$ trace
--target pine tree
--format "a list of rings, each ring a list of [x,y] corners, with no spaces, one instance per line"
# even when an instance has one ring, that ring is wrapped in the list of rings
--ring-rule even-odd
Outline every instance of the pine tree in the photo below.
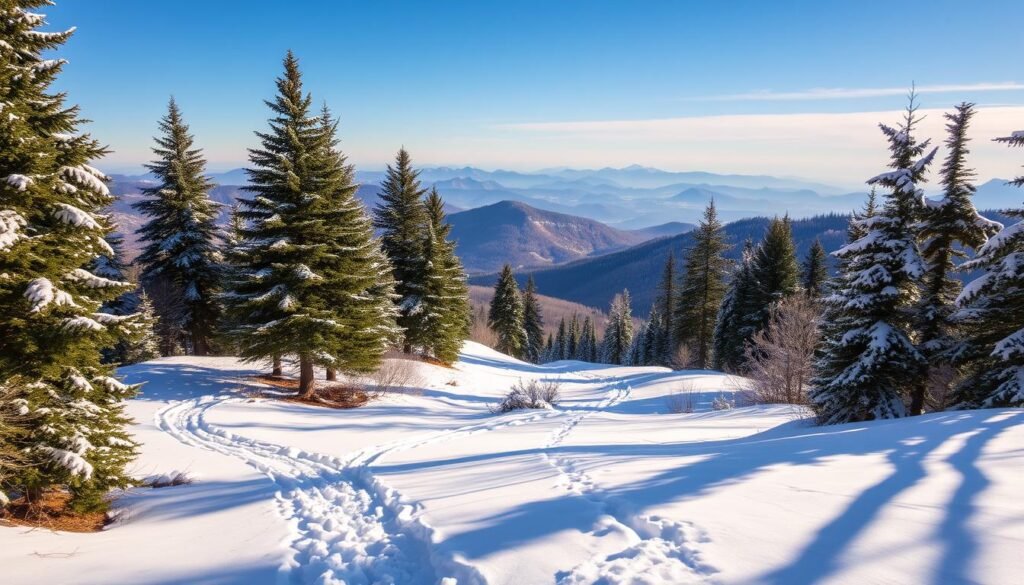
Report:
[[[544,348],[544,353],[543,362],[545,363],[555,361],[554,352],[554,342],[553,335],[549,332]]]
[[[495,285],[495,292],[491,302],[488,318],[488,324],[497,335],[498,339],[495,349],[510,356],[518,358],[522,357],[527,340],[524,324],[524,309],[520,292],[510,265],[505,264]]]
[[[111,232],[104,238],[109,246],[109,251],[104,251],[92,261],[88,270],[97,276],[114,281],[128,282],[129,278],[127,274],[129,267],[124,259],[123,242],[123,237],[115,232]],[[105,302],[101,307],[101,312],[118,317],[123,317],[136,314],[139,309],[139,290],[129,290],[112,300]],[[136,315],[135,323],[131,325],[131,329],[139,329],[138,333],[133,331],[128,338],[119,340],[113,347],[102,348],[102,363],[117,364],[127,363],[124,355],[126,344],[145,330]]]
[[[880,126],[890,145],[892,170],[871,179],[869,183],[884,187],[886,191],[883,208],[872,217],[857,221],[858,228],[865,230],[865,235],[835,253],[844,262],[842,283],[828,300],[831,310],[826,319],[831,317],[842,324],[826,330],[825,353],[818,361],[816,377],[809,398],[824,424],[899,417],[906,415],[903,393],[922,380],[925,359],[912,342],[913,307],[917,301],[917,281],[924,275],[924,267],[918,252],[916,227],[921,215],[923,195],[918,186],[935,153],[927,150],[929,141],[918,143],[912,134],[918,119],[912,95],[911,101],[900,127]]]
[[[789,217],[783,219],[775,218],[770,223],[763,241],[756,249],[752,266],[752,273],[756,284],[753,301],[759,312],[755,331],[759,331],[768,325],[772,305],[796,293],[799,288],[800,271],[796,256]]]
[[[566,323],[563,316],[560,321],[555,338],[555,355],[555,360],[562,360],[569,359],[568,346],[568,333]]]
[[[580,359],[579,350],[582,334],[582,323],[579,319],[579,315],[574,313],[567,329],[568,353],[568,358],[575,360]]]
[[[585,330],[585,334],[587,339],[586,344],[587,351],[584,353],[585,361],[596,363],[599,361],[599,344],[596,333],[596,323],[591,319],[589,325]]]
[[[0,4],[0,86],[3,115],[0,122],[0,300],[0,410],[14,406],[26,416],[23,432],[11,438],[11,446],[24,457],[24,466],[3,477],[0,491],[21,493],[32,503],[49,487],[62,487],[71,491],[71,507],[79,511],[105,509],[104,495],[111,488],[128,486],[130,479],[124,471],[137,449],[124,427],[130,422],[123,412],[123,402],[137,390],[113,378],[113,367],[101,364],[101,348],[114,346],[127,332],[132,319],[100,312],[101,305],[133,289],[129,283],[105,278],[87,270],[100,254],[114,254],[104,239],[111,229],[102,210],[113,202],[102,173],[88,164],[107,153],[89,134],[80,134],[79,108],[65,104],[66,94],[50,89],[66,62],[50,57],[73,33],[40,31],[45,16],[29,12],[44,3],[37,0],[17,0]]]
[[[966,376],[956,389],[957,402],[960,408],[1024,406],[1024,296],[1024,207],[1002,211],[1018,221],[1005,227],[978,249],[977,257],[961,265],[964,270],[981,270],[982,274],[966,286],[957,299],[960,308],[955,319],[967,329],[966,339],[957,355],[958,361],[967,363]],[[1024,148],[1024,132],[1015,132],[1012,136],[996,139],[1011,146]],[[1024,175],[1009,183],[1024,188]]]
[[[262,148],[249,150],[250,197],[241,199],[240,217],[245,220],[241,241],[232,249],[230,262],[241,270],[224,297],[228,311],[227,334],[239,347],[242,358],[260,361],[289,354],[299,357],[299,394],[306,399],[314,398],[313,365],[362,373],[374,370],[397,333],[394,323],[393,286],[390,266],[373,234],[372,225],[357,198],[353,171],[336,148],[335,126],[327,117],[310,114],[311,97],[303,92],[298,61],[290,51],[284,59],[284,75],[277,80],[278,95],[267,103],[273,113],[267,132],[257,132]]]
[[[657,365],[668,366],[672,363],[675,348],[674,337],[675,330],[674,323],[675,305],[677,293],[676,288],[676,261],[673,253],[670,249],[663,271],[662,278],[658,287],[658,295],[655,301],[661,317],[660,327],[653,342],[654,361]]]
[[[405,353],[411,353],[414,343],[422,338],[421,310],[420,306],[422,291],[424,255],[422,237],[427,221],[424,199],[426,189],[421,186],[418,178],[419,172],[413,168],[410,154],[403,148],[397,153],[394,166],[388,166],[379,197],[380,201],[374,209],[374,227],[380,230],[383,248],[392,265],[399,311],[398,324],[405,332],[402,345]]]
[[[446,221],[443,202],[436,189],[432,189],[425,202],[428,221],[424,247],[425,264],[423,270],[423,282],[421,338],[417,343],[427,349],[436,359],[449,364],[457,360],[462,344],[468,336],[470,311],[467,278],[461,262],[455,253],[455,248],[449,237],[451,227]]]
[[[597,360],[593,357],[596,351],[596,340],[592,338],[594,326],[593,321],[589,315],[584,318],[582,328],[581,339],[580,339],[578,360],[590,362]]]
[[[643,342],[640,348],[640,365],[657,365],[656,345],[658,336],[662,327],[661,317],[656,303],[653,304],[649,313],[648,318],[643,330]]]
[[[604,332],[602,351],[602,362],[610,364],[623,364],[628,362],[633,339],[633,325],[631,313],[631,301],[628,289],[624,291],[613,299],[609,314],[609,321]]]
[[[821,298],[824,294],[826,284],[829,278],[826,253],[819,239],[815,239],[803,264],[802,281],[802,285],[806,294],[813,299]]]
[[[209,198],[209,191],[214,186],[205,175],[206,164],[200,149],[194,148],[194,141],[175,101],[170,99],[168,112],[159,125],[162,135],[156,138],[153,151],[158,160],[146,166],[157,179],[157,185],[143,190],[147,198],[133,206],[149,219],[137,232],[145,245],[138,259],[142,270],[140,280],[145,288],[160,287],[164,293],[154,298],[157,313],[169,334],[179,334],[186,347],[195,355],[207,355],[211,350],[211,341],[221,311],[217,298],[222,278],[219,267],[221,260],[217,221],[218,205]]]
[[[712,339],[718,312],[725,293],[725,278],[730,264],[723,254],[729,247],[725,240],[722,225],[718,219],[713,199],[706,209],[702,220],[694,235],[694,244],[687,254],[686,267],[674,309],[675,344],[689,346],[695,368],[707,368],[711,366]]]
[[[756,249],[749,239],[745,241],[740,263],[733,275],[717,316],[714,335],[713,364],[716,369],[732,372],[740,372],[746,364],[746,346],[755,333],[761,307],[756,304],[757,290],[757,282],[753,272],[753,267]]]
[[[135,321],[132,325],[130,336],[118,346],[117,362],[122,365],[133,364],[151,360],[160,357],[159,342],[155,331],[158,319],[154,309],[147,295],[143,291],[139,293]]]
[[[542,363],[542,355],[545,350],[544,345],[544,322],[542,312],[537,295],[535,282],[532,275],[528,278],[523,298],[524,308],[524,327],[526,334],[526,346],[525,355],[527,362]]]
[[[975,112],[973,103],[960,103],[953,114],[946,113],[948,137],[945,144],[949,150],[940,172],[943,196],[940,200],[928,200],[920,230],[921,254],[926,266],[918,315],[918,346],[928,360],[929,370],[940,368],[949,363],[949,355],[959,336],[957,329],[950,318],[955,308],[955,301],[962,288],[961,281],[952,275],[957,268],[956,264],[966,256],[963,248],[979,249],[1001,226],[980,216],[970,200],[976,189],[971,182],[976,173],[967,166],[967,129]],[[909,414],[917,415],[922,413],[927,389],[925,384],[919,383],[913,389]],[[925,374],[926,381],[937,377]]]

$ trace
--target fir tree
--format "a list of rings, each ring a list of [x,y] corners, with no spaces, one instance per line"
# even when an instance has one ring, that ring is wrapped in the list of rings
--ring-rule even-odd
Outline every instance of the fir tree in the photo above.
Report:
[[[585,361],[596,363],[599,361],[599,344],[596,333],[596,325],[592,319],[589,326],[586,330],[587,342],[586,341],[587,351],[585,354]]]
[[[648,318],[643,330],[643,342],[640,348],[640,365],[657,365],[656,346],[657,337],[661,329],[661,317],[656,304],[653,304],[649,313]]]
[[[824,294],[826,284],[829,278],[826,253],[819,239],[815,239],[802,266],[802,285],[806,294],[813,299],[821,298]]]
[[[498,339],[495,350],[517,358],[521,358],[527,341],[524,323],[524,309],[520,292],[510,265],[505,264],[495,285],[495,292],[491,302],[488,318],[488,324],[497,335]]]
[[[131,333],[125,341],[118,346],[117,362],[123,365],[133,364],[148,361],[160,357],[159,342],[155,331],[158,319],[154,309],[147,295],[143,291],[139,293],[136,309],[136,317],[131,329]]]
[[[145,245],[138,259],[142,271],[140,279],[145,288],[160,286],[164,293],[155,298],[157,314],[170,335],[180,333],[186,348],[196,355],[205,355],[211,351],[211,341],[220,313],[217,297],[221,280],[219,266],[221,262],[216,221],[219,206],[209,198],[209,191],[214,186],[205,175],[205,161],[200,150],[194,147],[194,139],[183,119],[175,101],[170,99],[168,112],[159,125],[162,135],[156,138],[153,151],[158,160],[146,166],[157,179],[157,184],[144,190],[145,199],[133,206],[149,219],[137,232]]]
[[[579,353],[579,349],[581,341],[582,330],[581,328],[582,324],[579,319],[579,315],[574,313],[571,320],[568,325],[567,332],[567,359],[571,359],[576,360],[580,359]]]
[[[526,347],[525,354],[526,360],[535,363],[541,363],[544,350],[544,321],[536,290],[537,289],[532,275],[528,278],[523,298],[524,310],[524,327],[526,334]]]
[[[757,282],[753,273],[753,267],[756,250],[753,243],[748,239],[745,243],[738,269],[734,273],[717,317],[714,335],[713,364],[716,369],[732,372],[742,371],[746,361],[745,347],[755,333],[761,308],[756,304]]]
[[[311,97],[304,93],[297,59],[290,51],[284,59],[284,75],[277,80],[278,96],[266,103],[273,113],[267,132],[257,132],[262,147],[250,150],[249,186],[245,189],[253,196],[242,199],[240,215],[245,221],[241,241],[232,249],[230,262],[241,269],[226,295],[228,336],[238,344],[242,358],[253,361],[294,354],[299,360],[299,395],[310,400],[314,395],[313,365],[362,373],[374,370],[397,333],[394,323],[393,288],[390,268],[361,203],[355,198],[354,172],[337,149],[333,123],[327,117],[310,114]]]
[[[956,264],[966,256],[964,248],[978,249],[999,229],[999,225],[980,216],[970,200],[976,189],[971,182],[976,173],[967,166],[967,129],[975,112],[973,104],[961,103],[952,114],[946,113],[948,138],[945,143],[948,153],[940,172],[943,196],[940,200],[928,200],[920,230],[921,254],[926,267],[918,313],[918,344],[928,361],[930,369],[941,367],[949,361],[948,353],[956,343],[959,335],[950,318],[955,308],[955,301],[962,288],[961,281],[952,275],[957,268]],[[911,398],[910,415],[922,414],[927,385],[919,383],[914,388]],[[937,377],[924,375],[926,381]]]
[[[609,314],[609,320],[604,333],[602,351],[602,362],[610,364],[623,364],[628,362],[633,339],[633,325],[631,313],[631,301],[628,289],[624,291],[613,299]]]
[[[580,342],[578,359],[581,361],[596,362],[596,340],[594,337],[594,323],[590,316],[586,316],[583,321],[581,338]]]
[[[960,308],[955,319],[967,329],[966,338],[957,355],[959,362],[967,362],[966,376],[956,389],[957,404],[962,408],[1016,406],[1024,406],[1024,296],[1024,207],[1002,211],[1018,221],[1005,227],[978,249],[977,257],[961,265],[964,270],[982,270],[981,275],[966,286],[957,299]],[[996,139],[1011,146],[1024,147],[1024,132],[1015,132],[1012,136]],[[1009,183],[1024,188],[1024,175]]]
[[[662,278],[658,287],[658,295],[655,302],[661,319],[659,328],[653,342],[654,363],[658,365],[667,366],[671,364],[675,347],[674,338],[675,329],[674,324],[676,294],[676,261],[673,253],[670,249],[663,271]]]
[[[102,173],[88,163],[105,155],[105,149],[89,135],[78,133],[82,123],[77,106],[65,104],[66,94],[50,89],[66,62],[51,56],[73,33],[36,30],[44,24],[44,16],[29,11],[45,3],[37,0],[16,0],[0,5],[0,83],[3,112],[0,122],[0,310],[0,410],[13,406],[26,417],[23,432],[9,439],[26,464],[3,477],[0,491],[21,493],[34,504],[48,487],[68,488],[73,510],[103,510],[107,490],[130,484],[125,468],[137,449],[124,427],[130,422],[123,412],[123,402],[137,390],[114,379],[112,366],[101,365],[101,348],[114,346],[127,332],[132,319],[100,312],[101,305],[134,288],[129,283],[102,277],[88,270],[100,254],[113,254],[104,237],[111,229],[102,210],[113,202]]]
[[[789,217],[783,219],[775,218],[771,221],[763,241],[756,249],[752,266],[752,275],[756,283],[753,302],[759,313],[757,318],[756,331],[762,330],[768,324],[772,305],[797,292],[799,285],[800,272],[793,241]]]
[[[560,321],[555,338],[555,343],[554,347],[555,351],[554,355],[556,360],[564,360],[569,358],[568,349],[568,335],[566,323],[563,316]]]
[[[554,355],[554,342],[553,335],[549,332],[544,348],[544,353],[543,362],[545,363],[550,362],[555,360]]]
[[[424,242],[423,301],[420,345],[428,350],[436,359],[449,364],[457,360],[462,344],[468,336],[470,309],[466,274],[449,238],[451,226],[446,221],[443,202],[436,189],[432,189],[425,202],[428,220],[426,237]]]
[[[694,366],[698,368],[707,368],[711,366],[712,339],[718,312],[725,293],[725,279],[729,265],[723,253],[730,247],[726,243],[722,225],[718,219],[713,199],[706,209],[702,220],[694,235],[694,244],[687,254],[686,267],[674,309],[675,344],[685,345],[690,349]]]
[[[129,280],[127,273],[129,268],[124,259],[123,242],[123,237],[119,234],[112,232],[104,238],[111,249],[103,252],[93,260],[88,270],[97,276],[111,280],[124,282]],[[99,311],[118,317],[134,315],[139,311],[139,290],[130,290],[111,300],[104,303]],[[118,364],[126,364],[125,355],[126,345],[133,339],[143,334],[146,328],[141,322],[140,316],[136,315],[135,322],[129,328],[133,331],[125,338],[121,339],[112,347],[102,348],[103,363]]]
[[[415,341],[422,338],[421,310],[420,306],[422,291],[424,256],[422,235],[427,222],[426,211],[423,199],[427,189],[421,187],[418,177],[419,172],[413,168],[410,154],[403,147],[397,154],[394,166],[388,166],[379,197],[380,201],[374,209],[374,227],[380,230],[383,248],[393,267],[396,299],[399,310],[398,324],[404,331],[403,351],[411,353]]]
[[[929,141],[918,143],[912,134],[918,119],[912,95],[911,101],[900,127],[880,126],[890,145],[892,170],[868,181],[886,189],[884,205],[873,217],[857,220],[857,227],[866,231],[863,236],[835,253],[843,260],[844,277],[828,301],[831,310],[826,319],[832,318],[841,324],[826,330],[825,353],[818,361],[816,378],[808,398],[825,424],[898,417],[906,415],[903,393],[921,381],[925,359],[911,341],[913,308],[917,300],[917,281],[924,275],[924,267],[918,252],[916,226],[921,214],[923,195],[918,186],[935,153],[927,150]]]

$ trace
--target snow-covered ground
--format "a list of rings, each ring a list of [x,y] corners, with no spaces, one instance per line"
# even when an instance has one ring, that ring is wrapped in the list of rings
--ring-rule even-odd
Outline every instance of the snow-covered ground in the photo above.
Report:
[[[469,343],[455,370],[417,364],[425,389],[422,395],[393,395],[356,410],[339,411],[244,396],[252,368],[229,358],[168,358],[122,369],[129,382],[146,382],[142,395],[129,406],[143,450],[134,470],[139,476],[185,470],[197,480],[189,486],[133,490],[116,502],[120,520],[99,534],[72,534],[0,527],[0,582],[117,584],[238,583],[454,584],[615,583],[1016,583],[1024,573],[1024,410],[1000,410],[941,413],[903,420],[822,428],[808,425],[798,410],[781,406],[712,411],[711,400],[738,388],[743,381],[711,372],[671,372],[657,368],[622,368],[565,361],[538,368]],[[487,409],[519,379],[559,380],[564,401],[556,409],[493,415]],[[695,413],[670,414],[670,395],[694,389]]]

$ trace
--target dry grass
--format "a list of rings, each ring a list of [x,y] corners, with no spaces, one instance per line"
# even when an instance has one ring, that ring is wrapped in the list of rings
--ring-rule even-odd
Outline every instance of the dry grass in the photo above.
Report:
[[[13,501],[8,506],[0,510],[0,524],[11,526],[22,526],[59,531],[85,533],[100,531],[108,522],[108,516],[103,512],[77,513],[67,510],[67,504],[71,496],[68,492],[52,490],[45,493],[41,501],[33,505],[26,503],[22,497]]]

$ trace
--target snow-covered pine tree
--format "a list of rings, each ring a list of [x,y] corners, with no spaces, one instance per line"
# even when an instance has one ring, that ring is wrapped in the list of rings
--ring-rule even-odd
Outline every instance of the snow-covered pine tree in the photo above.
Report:
[[[554,354],[554,340],[553,335],[549,333],[546,340],[544,348],[543,357],[543,363],[555,361]]]
[[[533,363],[541,363],[547,358],[541,355],[545,352],[544,341],[544,323],[542,311],[537,296],[536,285],[532,275],[528,278],[523,297],[524,311],[524,327],[526,334],[526,340],[525,359]]]
[[[423,279],[423,235],[427,221],[424,199],[426,189],[422,187],[418,179],[419,171],[413,168],[411,155],[402,147],[397,153],[394,166],[388,165],[385,179],[382,184],[378,203],[374,209],[374,227],[380,231],[383,248],[393,267],[397,305],[399,309],[398,325],[405,331],[402,345],[404,353],[412,353],[415,341],[422,339],[422,314],[419,306]]]
[[[675,345],[686,345],[690,350],[694,367],[707,368],[711,366],[712,342],[716,319],[726,288],[725,281],[730,264],[723,254],[729,247],[725,240],[723,226],[717,216],[714,200],[708,204],[698,228],[694,232],[694,243],[686,257],[686,268],[674,307]]]
[[[436,189],[432,189],[425,201],[428,221],[424,249],[425,264],[423,270],[423,319],[421,329],[421,337],[418,344],[440,361],[449,364],[457,360],[463,343],[468,336],[470,311],[466,273],[455,251],[454,243],[449,240],[451,227],[446,220],[443,201]]]
[[[825,330],[824,352],[816,365],[816,376],[808,398],[824,424],[899,417],[906,415],[904,394],[922,379],[925,359],[912,342],[913,309],[918,299],[917,283],[925,271],[917,246],[917,225],[923,209],[923,193],[918,187],[936,151],[928,149],[929,141],[917,142],[913,134],[918,119],[912,95],[900,127],[880,126],[889,142],[892,170],[870,179],[868,183],[886,188],[884,204],[875,216],[856,221],[857,227],[866,231],[864,235],[835,253],[842,261],[844,273],[833,293],[826,301],[836,322]]]
[[[212,338],[220,316],[219,289],[222,280],[219,229],[216,223],[219,205],[208,197],[213,185],[205,175],[206,163],[200,149],[194,147],[194,140],[173,97],[168,103],[168,112],[159,124],[162,135],[155,138],[156,146],[152,149],[157,159],[146,166],[157,179],[157,184],[144,190],[145,199],[132,205],[149,220],[137,231],[144,246],[137,260],[142,270],[140,280],[144,288],[150,290],[159,287],[162,292],[153,298],[156,311],[166,333],[179,336],[186,350],[197,355],[207,355],[211,350]],[[168,340],[165,345],[172,346],[175,341]]]
[[[555,359],[560,360],[569,359],[570,357],[568,353],[568,336],[566,323],[564,317],[561,317],[555,338]]]
[[[754,334],[761,309],[756,303],[757,282],[753,273],[753,267],[756,250],[752,240],[746,239],[739,266],[734,272],[716,320],[716,325],[714,334],[713,365],[716,369],[732,372],[741,371],[746,361],[745,347]]]
[[[124,260],[123,237],[114,231],[107,235],[105,239],[110,247],[110,251],[104,251],[90,264],[89,271],[98,276],[111,280],[125,282],[129,281],[127,273],[129,266]],[[139,290],[129,290],[116,298],[103,304],[101,308],[101,312],[116,316],[126,316],[135,314],[139,312]],[[126,346],[133,339],[145,333],[145,328],[141,322],[140,315],[134,319],[133,330],[129,339],[122,339],[114,347],[102,348],[103,363],[118,364],[126,364],[124,353]]]
[[[673,252],[669,249],[661,280],[658,286],[658,294],[655,301],[660,317],[660,327],[653,341],[653,352],[655,356],[651,363],[663,366],[668,366],[672,363],[675,344],[673,339],[675,331],[674,324],[675,303],[676,299],[676,260]]]
[[[623,365],[639,366],[644,365],[643,360],[643,346],[645,345],[646,327],[647,323],[641,323],[639,327],[635,330],[631,344],[628,351],[628,358]]]
[[[918,346],[928,360],[929,375],[924,376],[927,384],[918,384],[913,389],[910,406],[910,415],[922,414],[927,392],[944,395],[946,388],[933,387],[946,377],[934,374],[950,367],[950,351],[958,342],[959,332],[950,318],[954,311],[956,299],[962,289],[961,281],[952,275],[966,254],[964,248],[979,249],[1002,225],[980,216],[974,206],[971,199],[976,189],[972,183],[975,173],[967,164],[966,158],[969,153],[967,131],[975,111],[972,103],[962,103],[955,107],[955,113],[945,113],[948,135],[945,142],[948,152],[940,172],[943,195],[939,200],[928,200],[920,227],[921,255],[926,267],[918,311]]]
[[[616,295],[611,304],[609,315],[609,320],[604,333],[602,345],[602,362],[610,364],[623,364],[628,362],[633,339],[633,325],[631,313],[631,301],[629,291],[624,289],[621,294]]]
[[[257,132],[262,148],[249,150],[250,197],[241,199],[240,217],[246,221],[240,241],[231,251],[230,263],[239,269],[224,296],[227,311],[226,332],[246,360],[263,360],[286,354],[299,357],[299,394],[308,400],[315,394],[314,365],[355,372],[373,371],[398,332],[394,324],[393,287],[391,268],[373,235],[372,225],[355,193],[354,173],[336,147],[333,122],[310,113],[311,97],[303,91],[298,61],[290,51],[284,59],[284,75],[277,80],[277,97],[267,103],[273,113],[267,132]]]
[[[802,267],[802,285],[806,294],[813,299],[819,299],[824,295],[826,286],[829,276],[826,252],[819,239],[815,239],[809,250]]]
[[[497,335],[498,339],[495,349],[510,356],[518,358],[522,357],[526,340],[526,333],[524,325],[524,312],[522,298],[510,264],[505,264],[495,285],[495,292],[491,302],[488,318],[488,324]]]
[[[101,210],[113,202],[103,174],[88,163],[105,155],[105,149],[88,134],[79,133],[79,108],[65,104],[66,94],[50,89],[66,61],[52,57],[73,32],[43,32],[44,16],[30,11],[46,3],[39,0],[11,0],[0,5],[0,102],[4,106],[0,124],[0,337],[0,387],[13,391],[4,395],[2,408],[14,405],[27,416],[24,433],[12,439],[12,446],[25,457],[25,466],[4,477],[0,492],[22,494],[31,504],[49,487],[70,489],[73,510],[103,510],[107,491],[131,483],[124,466],[135,456],[136,446],[124,428],[130,421],[123,413],[123,402],[137,390],[114,379],[112,366],[101,365],[101,348],[114,346],[127,332],[131,319],[100,312],[101,305],[134,288],[130,283],[103,278],[87,269],[99,255],[113,253],[104,239],[111,229]]]
[[[963,288],[957,300],[960,309],[955,315],[957,323],[965,326],[967,334],[957,355],[958,361],[967,363],[966,376],[956,389],[956,401],[961,408],[1024,406],[1024,299],[1024,206],[1002,212],[1018,220],[1005,227],[978,249],[976,257],[962,265],[963,270],[982,270],[982,274]],[[996,140],[1015,147],[1024,147],[1024,131],[1016,131],[1010,136]],[[1024,188],[1024,174],[1009,183]]]
[[[118,363],[125,365],[133,364],[151,360],[160,357],[160,343],[155,331],[158,320],[151,302],[145,292],[141,291],[138,296],[135,317],[129,337],[122,343],[118,345]]]
[[[771,313],[771,306],[785,298],[794,294],[800,289],[800,270],[796,255],[789,217],[776,218],[771,221],[763,240],[756,248],[752,267],[752,274],[756,283],[753,302],[758,312],[755,331],[759,331],[767,326]]]

